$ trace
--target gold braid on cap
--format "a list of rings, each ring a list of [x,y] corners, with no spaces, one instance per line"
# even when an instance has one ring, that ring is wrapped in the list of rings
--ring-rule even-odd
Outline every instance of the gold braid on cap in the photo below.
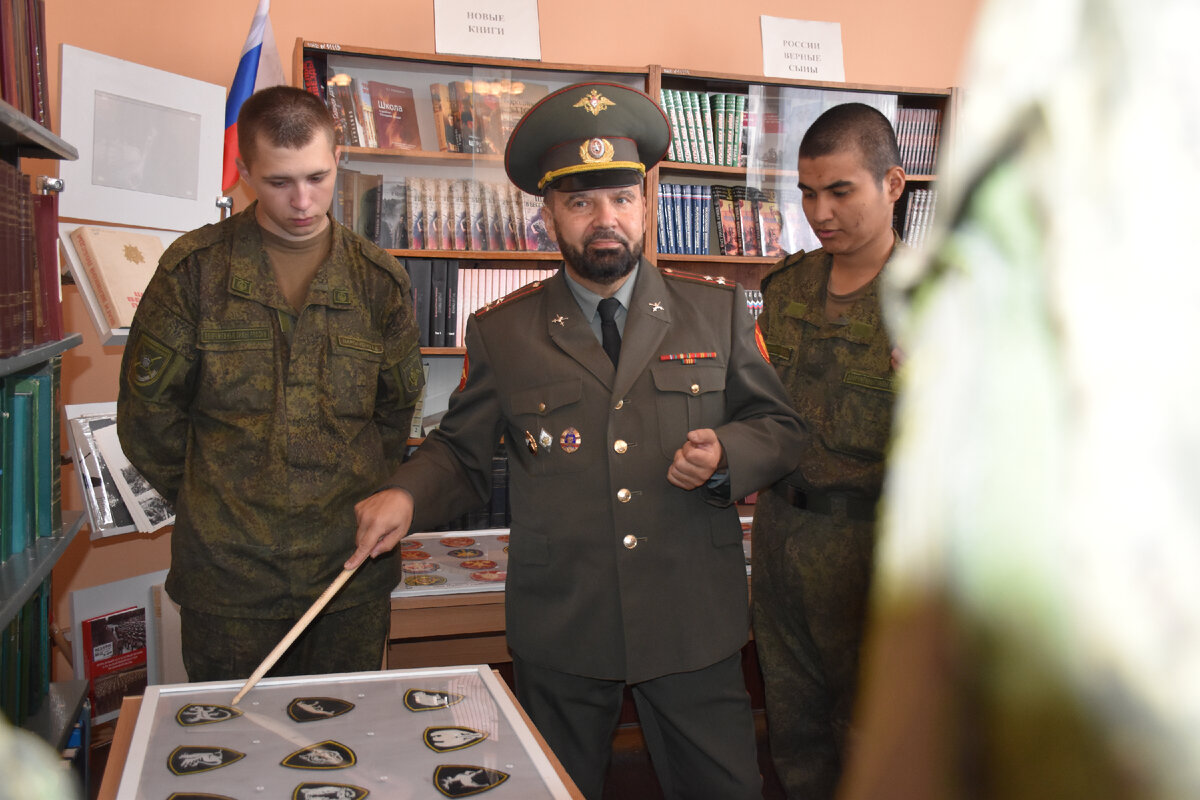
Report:
[[[549,183],[562,176],[584,172],[595,171],[600,168],[593,164],[578,164],[547,172],[538,183],[538,188],[542,189]],[[636,171],[643,177],[647,174],[643,163],[629,161],[613,161],[604,163],[603,170],[627,169]]]

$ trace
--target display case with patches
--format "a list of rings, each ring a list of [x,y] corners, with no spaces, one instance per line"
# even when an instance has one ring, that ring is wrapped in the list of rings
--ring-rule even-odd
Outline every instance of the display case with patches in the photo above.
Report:
[[[390,797],[427,798],[483,796],[491,800],[562,800],[579,796],[559,774],[505,688],[486,665],[465,666],[266,679],[257,684],[234,708],[230,702],[242,685],[239,681],[150,686],[141,702],[116,800],[204,797],[385,798]]]

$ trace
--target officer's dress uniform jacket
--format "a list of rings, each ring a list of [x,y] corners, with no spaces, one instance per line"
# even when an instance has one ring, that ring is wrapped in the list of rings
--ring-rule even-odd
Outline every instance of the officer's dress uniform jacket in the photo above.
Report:
[[[168,248],[140,302],[125,351],[118,414],[120,438],[127,457],[177,509],[167,593],[182,606],[220,616],[277,619],[299,616],[336,575],[355,546],[354,504],[373,491],[402,458],[413,409],[423,384],[417,326],[411,312],[409,278],[393,257],[332,220],[332,249],[314,278],[302,310],[292,310],[277,287],[252,207],[224,221],[186,234]],[[328,608],[337,611],[386,595],[397,583],[393,558],[369,560]]]
[[[747,589],[740,519],[727,498],[741,498],[793,468],[802,431],[774,372],[759,351],[741,287],[660,271],[641,261],[624,330],[618,369],[608,360],[561,273],[470,317],[466,331],[467,369],[441,425],[390,481],[415,496],[415,531],[454,516],[487,498],[494,445],[502,434],[509,454],[511,533],[506,591],[507,633],[511,648],[528,661],[566,673],[632,682],[705,667],[737,651],[748,639]],[[715,428],[728,459],[730,483],[724,500],[703,487],[687,492],[668,483],[667,470],[690,429]]]

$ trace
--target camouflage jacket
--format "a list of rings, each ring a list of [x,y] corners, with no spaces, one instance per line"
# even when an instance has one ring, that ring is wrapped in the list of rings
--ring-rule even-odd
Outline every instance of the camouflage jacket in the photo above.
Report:
[[[805,452],[788,483],[825,491],[849,491],[873,498],[880,493],[883,476],[883,457],[890,435],[895,393],[895,376],[891,366],[892,345],[883,322],[878,294],[880,279],[877,275],[866,293],[845,315],[832,323],[825,320],[825,291],[833,257],[823,250],[796,253],[777,264],[762,280],[763,310],[757,321],[772,363],[789,393],[790,400],[810,431]],[[893,256],[904,246],[898,241]]]
[[[352,505],[371,492],[402,458],[413,408],[424,383],[408,276],[392,256],[334,222],[331,254],[314,277],[305,306],[296,316],[277,287],[251,207],[227,220],[184,235],[165,252],[135,314],[121,368],[118,414],[119,437],[130,462],[174,505],[177,513],[167,590],[182,607],[233,617],[282,618],[301,614],[339,571],[353,549],[356,523]],[[352,606],[390,591],[398,579],[391,558],[368,562],[330,605],[331,610]]]

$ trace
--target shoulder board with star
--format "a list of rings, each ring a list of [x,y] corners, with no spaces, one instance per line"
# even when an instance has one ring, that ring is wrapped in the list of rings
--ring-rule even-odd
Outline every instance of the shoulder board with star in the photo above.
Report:
[[[544,287],[546,283],[542,280],[538,280],[524,286],[482,307],[474,312],[477,318],[482,317],[487,314],[496,309],[526,297],[532,296],[540,292]]]
[[[680,280],[696,284],[704,284],[733,291],[736,286],[736,281],[722,276],[703,275],[696,273],[681,271],[671,268],[661,268],[660,273],[666,278]]]

